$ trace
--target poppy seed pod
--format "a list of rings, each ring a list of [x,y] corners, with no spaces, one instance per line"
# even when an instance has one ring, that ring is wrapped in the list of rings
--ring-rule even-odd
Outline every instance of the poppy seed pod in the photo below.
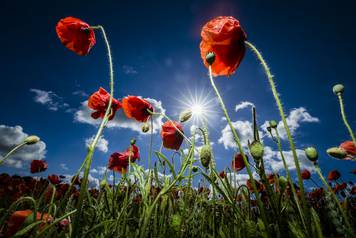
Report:
[[[326,150],[327,154],[334,158],[339,159],[343,159],[347,157],[347,153],[344,149],[337,147],[333,147]]]
[[[216,57],[214,52],[208,52],[206,56],[206,62],[210,65],[212,65],[214,63],[215,59],[215,57]]]
[[[317,161],[318,157],[318,153],[316,149],[317,148],[312,147],[308,147],[304,150],[306,155],[309,160],[313,162]]]
[[[269,121],[269,123],[270,127],[275,129],[276,127],[277,129],[277,125],[278,125],[276,121],[274,120],[273,120]]]
[[[40,138],[39,137],[35,135],[31,135],[24,139],[24,143],[28,145],[33,144],[34,144],[40,141]]]
[[[187,109],[180,113],[179,119],[181,123],[188,121],[192,116],[192,111],[189,109]]]
[[[341,84],[337,84],[333,86],[333,90],[334,94],[339,95],[337,94],[342,94],[344,91],[344,86]]]
[[[249,147],[251,156],[256,160],[258,160],[262,159],[262,158],[264,154],[264,147],[262,143],[258,141],[254,141]]]
[[[149,124],[145,123],[144,123],[141,128],[141,129],[143,133],[147,133],[148,132],[150,128]]]
[[[212,157],[212,153],[210,145],[204,145],[200,150],[199,156],[200,158],[201,164],[204,166],[202,167],[208,168]]]

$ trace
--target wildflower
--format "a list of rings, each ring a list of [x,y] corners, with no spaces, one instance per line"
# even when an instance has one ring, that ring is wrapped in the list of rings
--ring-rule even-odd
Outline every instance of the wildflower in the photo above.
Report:
[[[147,100],[139,98],[140,97],[134,96],[128,96],[122,99],[122,105],[124,112],[128,118],[132,118],[140,122],[145,122],[150,118],[151,114],[149,111],[153,112],[153,107]]]
[[[226,174],[224,170],[220,172],[219,175],[223,180],[226,176]]]
[[[345,188],[346,190],[347,184],[344,182],[340,184],[336,184],[333,190],[334,190],[335,193],[337,193],[344,190]]]
[[[232,169],[237,172],[245,168],[245,165],[242,154],[240,153],[236,153],[232,162]]]
[[[354,141],[346,141],[342,143],[339,146],[339,148],[344,150],[347,154],[348,157],[352,157],[356,156],[356,147],[354,143],[352,142]]]
[[[316,149],[317,148],[312,147],[308,147],[305,149],[305,153],[308,159],[313,162],[317,161],[318,157],[318,153]]]
[[[339,179],[341,176],[340,172],[336,170],[333,170],[329,172],[328,176],[328,180],[330,181]]]
[[[136,145],[132,145],[132,148],[128,148],[126,151],[122,152],[116,152],[110,155],[108,168],[111,170],[121,173],[126,173],[129,163],[129,158],[132,163],[136,161],[140,157],[139,153],[139,149]]]
[[[171,122],[172,121],[166,121],[162,126],[161,135],[163,142],[163,146],[168,149],[171,149],[178,150],[182,144],[184,137],[180,134],[183,133],[183,129],[181,124],[175,121]]]
[[[209,62],[206,61],[206,57],[209,52],[213,52],[215,55],[212,66],[212,71],[214,76],[228,76],[235,72],[239,65],[245,54],[245,47],[244,42],[247,37],[245,33],[242,29],[238,20],[230,16],[220,16],[211,20],[204,25],[201,32],[202,42],[201,40],[200,46],[201,56],[203,60],[206,67],[209,67]]]
[[[256,180],[254,180],[256,185],[257,191],[260,192],[264,191],[265,188],[263,184]],[[249,178],[246,182],[246,184],[250,191],[253,191],[252,182],[251,183]]]
[[[52,184],[56,185],[60,183],[61,182],[59,176],[58,176],[54,174],[50,175],[48,175],[48,179]]]
[[[110,95],[104,88],[100,87],[98,91],[92,94],[89,98],[88,103],[88,107],[96,111],[91,114],[92,118],[96,119],[100,118],[104,118],[105,113],[107,108],[110,101]],[[111,111],[109,115],[110,115],[108,119],[111,120],[114,118],[115,114],[116,111],[122,107],[121,103],[117,100],[113,98],[112,100]]]
[[[277,174],[272,174],[274,173],[267,175],[267,179],[269,184],[274,184],[275,182],[275,175],[278,179],[279,175]]]
[[[10,237],[14,235],[22,226],[25,222],[26,222],[27,218],[33,214],[33,211],[29,210],[19,210],[21,211],[16,211],[13,213],[12,214],[7,222],[7,236]],[[36,220],[41,220],[42,217],[43,222],[49,222],[53,220],[51,216],[45,213],[44,214],[40,214],[38,211],[36,215]]]
[[[43,160],[32,160],[31,165],[31,173],[36,173],[45,171],[48,168],[48,164]]]
[[[67,17],[62,19],[57,23],[56,30],[58,36],[61,42],[65,47],[81,56],[87,55],[91,49],[96,43],[94,30],[90,28],[89,24],[88,24],[77,18],[71,17]]]
[[[62,220],[59,222],[59,231],[67,231],[69,228],[70,221],[66,218]]]
[[[311,178],[311,174],[309,170],[305,169],[301,172],[301,176],[303,180],[309,180]]]
[[[28,144],[26,145],[35,144],[40,141],[40,138],[38,136],[32,135],[30,136],[29,136],[25,138],[24,143]]]

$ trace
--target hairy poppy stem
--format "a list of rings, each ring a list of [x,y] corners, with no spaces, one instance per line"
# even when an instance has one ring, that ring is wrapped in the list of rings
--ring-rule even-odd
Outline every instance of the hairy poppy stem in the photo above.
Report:
[[[235,129],[232,124],[231,120],[229,116],[223,100],[214,82],[212,74],[212,68],[210,64],[209,66],[209,74],[210,82],[215,92],[221,107],[229,125],[235,142],[237,145],[243,158],[244,163],[250,179],[256,198],[263,222],[265,223],[266,227],[268,227],[268,223],[263,204],[258,193],[255,181],[252,174],[250,167],[245,154],[244,154],[240,139]]]
[[[302,179],[301,172],[295,145],[291,135],[290,129],[287,123],[282,104],[274,82],[273,77],[267,64],[262,55],[256,47],[251,43],[247,41],[245,41],[245,43],[252,51],[257,57],[261,64],[264,70],[269,82],[272,92],[278,108],[284,127],[285,128],[288,139],[293,156],[295,165],[296,167],[298,177],[298,181],[301,192],[301,195],[303,207],[308,218],[310,218],[309,212],[306,201],[304,191],[303,181]]]
[[[103,130],[107,123],[111,109],[114,91],[114,75],[111,51],[109,42],[107,38],[106,33],[104,29],[101,25],[90,27],[95,30],[97,29],[101,30],[107,49],[108,60],[109,64],[110,80],[110,100],[107,107],[105,114],[94,139],[88,148],[88,152],[85,159],[85,165],[84,172],[83,181],[80,188],[80,194],[78,199],[77,208],[77,212],[73,227],[74,227],[73,234],[74,238],[78,236],[77,232],[79,228],[79,219],[81,218],[83,201],[87,190],[89,173],[93,155],[97,144],[99,139],[102,134]]]
[[[7,159],[15,152],[23,146],[26,145],[26,142],[23,142],[17,145],[4,156],[0,161],[0,166],[4,163],[6,159]]]
[[[350,135],[355,146],[356,146],[356,141],[355,136],[347,120],[344,108],[344,104],[342,96],[342,93],[338,93],[337,95],[339,100],[340,108],[341,113],[343,121]]]

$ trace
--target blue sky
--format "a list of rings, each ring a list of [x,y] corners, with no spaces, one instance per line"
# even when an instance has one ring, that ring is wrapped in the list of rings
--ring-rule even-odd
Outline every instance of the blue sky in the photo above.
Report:
[[[347,114],[352,128],[356,129],[356,115],[353,97],[356,83],[353,73],[356,62],[356,30],[355,1],[330,2],[326,1],[300,1],[293,3],[282,1],[265,2],[259,1],[184,1],[131,1],[125,4],[113,1],[74,1],[37,1],[32,3],[8,1],[0,2],[2,27],[0,42],[1,47],[0,68],[1,72],[0,123],[4,132],[0,137],[5,141],[0,147],[2,155],[10,144],[5,139],[12,138],[19,140],[23,133],[39,135],[45,143],[25,150],[18,157],[28,158],[17,169],[12,166],[0,167],[0,171],[27,175],[29,159],[42,156],[48,162],[49,168],[43,175],[50,173],[71,174],[78,168],[85,156],[85,140],[96,133],[95,126],[78,121],[75,116],[87,96],[102,86],[108,89],[108,68],[105,48],[101,35],[96,33],[97,43],[87,57],[76,56],[60,44],[55,32],[55,26],[58,20],[67,16],[77,17],[93,25],[104,25],[112,47],[116,82],[115,89],[117,99],[130,94],[157,100],[172,118],[177,118],[182,107],[181,100],[187,100],[189,94],[209,95],[210,109],[214,111],[209,128],[215,156],[219,170],[229,165],[235,149],[229,146],[229,136],[223,133],[226,123],[210,89],[207,71],[201,61],[199,49],[201,27],[205,22],[218,15],[231,15],[238,19],[248,35],[248,40],[256,45],[263,53],[274,75],[286,112],[292,111],[291,122],[295,128],[294,137],[299,149],[314,144],[320,151],[320,164],[324,173],[336,168],[341,171],[345,180],[355,180],[348,172],[355,168],[354,162],[333,160],[326,155],[325,150],[350,138],[343,125],[339,113],[338,102],[331,89],[334,84],[343,83],[346,89],[344,96]],[[216,84],[222,93],[232,119],[240,129],[245,128],[241,133],[248,138],[249,134],[250,108],[235,111],[235,106],[245,101],[253,103],[257,109],[259,125],[270,119],[280,120],[270,89],[262,69],[251,52],[247,51],[246,55],[237,72],[228,78],[222,77],[216,78]],[[108,141],[107,152],[97,151],[94,157],[93,168],[106,165],[109,156],[112,152],[125,150],[131,138],[135,137],[141,149],[141,164],[147,164],[149,137],[129,128],[114,127],[106,130],[103,137]],[[264,142],[272,156],[277,147],[265,136]],[[155,149],[159,149],[161,141],[159,135],[155,134],[154,139]],[[185,133],[189,134],[191,123],[184,125]],[[270,167],[277,163],[269,160]],[[284,143],[284,149],[288,151],[288,144]],[[101,177],[94,171],[93,176]],[[173,152],[165,151],[168,156]],[[35,152],[31,156],[26,152]]]

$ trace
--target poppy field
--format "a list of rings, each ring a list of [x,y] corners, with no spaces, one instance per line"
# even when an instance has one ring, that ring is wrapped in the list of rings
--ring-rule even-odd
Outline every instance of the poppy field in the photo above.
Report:
[[[339,122],[345,130],[345,139],[337,146],[333,145],[326,151],[320,151],[312,145],[301,149],[313,167],[313,172],[302,166],[283,103],[276,85],[276,81],[264,57],[255,44],[249,41],[242,23],[233,16],[217,16],[204,24],[200,30],[201,41],[195,52],[201,56],[202,66],[206,68],[208,81],[218,104],[216,110],[223,114],[237,150],[233,155],[228,167],[223,170],[217,170],[214,150],[210,138],[210,124],[203,122],[190,133],[186,125],[198,110],[189,108],[180,112],[178,119],[156,109],[153,104],[140,96],[130,95],[120,98],[115,93],[116,83],[123,87],[113,65],[109,34],[102,25],[91,25],[75,17],[66,17],[59,20],[55,28],[59,43],[55,47],[64,47],[71,51],[73,57],[90,57],[90,52],[99,40],[104,42],[107,56],[107,63],[109,74],[108,85],[97,85],[97,91],[91,93],[85,106],[90,110],[92,119],[98,122],[96,134],[88,145],[87,154],[81,158],[81,165],[69,182],[63,175],[51,174],[44,178],[41,174],[49,168],[45,160],[31,160],[30,172],[34,176],[22,176],[0,173],[0,237],[224,237],[356,237],[356,185],[351,181],[345,181],[338,168],[323,172],[319,165],[320,159],[356,162],[356,138],[347,116],[343,95],[352,92],[341,84],[330,85],[330,89],[339,103]],[[224,100],[224,93],[214,84],[219,77],[230,76],[238,71],[247,51],[251,51],[257,60],[256,70],[261,70],[267,83],[279,114],[278,121],[270,120],[266,128],[268,135],[278,148],[277,152],[283,163],[283,174],[266,170],[266,148],[262,140],[257,119],[258,109],[251,107],[252,138],[244,147]],[[98,143],[110,123],[121,110],[128,120],[139,122],[143,133],[153,136],[153,116],[161,116],[165,120],[159,128],[160,140],[160,150],[154,150],[152,144],[140,144],[139,140],[122,138],[128,145],[108,156],[105,170],[98,186],[94,187],[89,185],[90,175]],[[36,145],[41,139],[35,135],[30,135],[0,158],[0,167],[23,147]],[[249,177],[245,183],[236,182],[236,176],[245,169]],[[286,161],[285,151],[290,151],[295,169],[294,174]],[[281,141],[280,126],[286,136],[287,145]],[[140,150],[145,146],[149,147],[149,153],[143,157]],[[315,185],[311,190],[306,187],[306,180]],[[349,171],[355,179],[356,166]],[[141,165],[139,161],[148,161],[148,167]],[[197,143],[198,139],[203,140],[202,145]],[[109,182],[110,174],[115,178]]]

